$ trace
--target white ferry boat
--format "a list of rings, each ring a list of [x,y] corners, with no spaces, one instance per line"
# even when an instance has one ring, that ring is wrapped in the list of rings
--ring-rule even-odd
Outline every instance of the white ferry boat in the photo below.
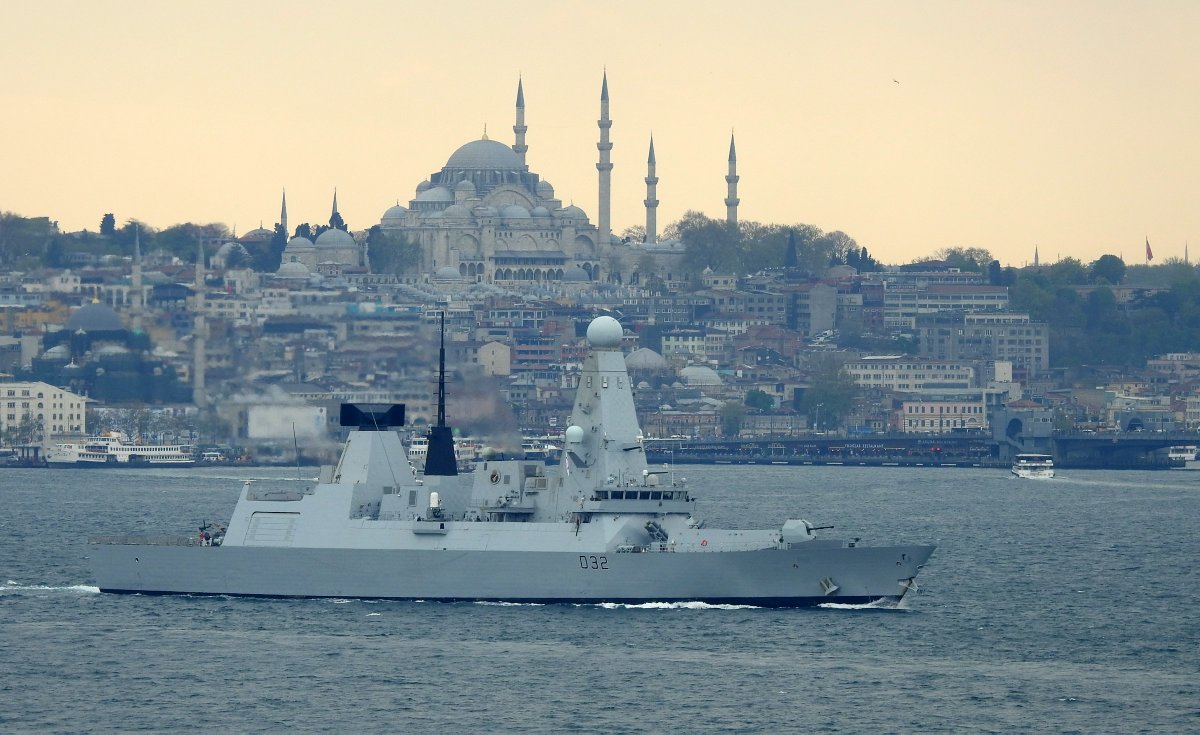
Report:
[[[1183,461],[1182,469],[1200,469],[1200,458],[1197,457],[1200,452],[1200,447],[1193,445],[1185,445],[1183,446],[1173,446],[1168,448],[1168,458],[1173,461]]]
[[[461,438],[454,438],[454,452],[459,469],[463,471],[470,471],[479,459],[482,451],[482,446],[478,441]],[[414,434],[409,437],[407,452],[410,463],[418,470],[423,471],[428,454],[429,446],[429,437],[424,434]]]
[[[1052,455],[1024,453],[1016,455],[1012,468],[1012,474],[1019,478],[1040,479],[1054,478],[1054,469]]]
[[[132,442],[124,432],[110,430],[76,442],[61,442],[48,449],[46,453],[47,466],[62,468],[192,467],[196,462],[191,445],[154,445]]]

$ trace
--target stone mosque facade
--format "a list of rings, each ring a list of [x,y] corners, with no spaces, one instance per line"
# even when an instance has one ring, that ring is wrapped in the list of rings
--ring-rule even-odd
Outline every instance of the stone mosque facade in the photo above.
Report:
[[[598,222],[594,225],[583,210],[556,197],[554,187],[526,164],[524,84],[518,82],[513,146],[484,137],[464,144],[451,154],[443,167],[416,186],[415,196],[405,205],[398,203],[384,212],[379,223],[383,232],[421,246],[420,272],[437,277],[458,277],[471,281],[510,284],[563,281],[601,281],[615,276],[601,270],[626,259],[628,248],[615,243],[611,231],[611,148],[608,86],[606,75],[601,88],[598,151]],[[647,202],[648,243],[653,243],[653,216],[658,203],[652,188],[653,168],[649,169]],[[735,183],[731,182],[731,217],[736,218]],[[653,144],[649,166],[653,166]]]

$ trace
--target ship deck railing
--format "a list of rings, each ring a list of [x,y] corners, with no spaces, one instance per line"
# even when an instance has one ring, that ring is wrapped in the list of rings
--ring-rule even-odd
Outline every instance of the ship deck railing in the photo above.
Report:
[[[88,539],[88,544],[101,545],[142,545],[165,546],[220,546],[212,543],[206,544],[197,536],[187,535],[147,535],[125,534],[120,535],[93,536]]]

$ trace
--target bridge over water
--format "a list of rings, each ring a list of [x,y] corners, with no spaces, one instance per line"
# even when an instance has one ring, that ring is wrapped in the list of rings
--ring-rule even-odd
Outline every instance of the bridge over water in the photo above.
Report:
[[[1183,465],[1180,461],[1171,462],[1167,456],[1167,447],[1183,445],[1200,445],[1200,432],[1098,434],[1079,432],[1057,432],[1042,440],[1040,447],[1025,448],[1010,439],[1002,441],[986,434],[928,434],[814,435],[799,437],[764,437],[731,440],[715,439],[649,439],[646,444],[647,459],[653,463],[668,462],[688,464],[753,464],[901,466],[961,466],[1006,467],[1011,465],[1013,455],[1021,451],[1048,451],[1054,456],[1056,465],[1065,468],[1134,469],[1166,469]]]

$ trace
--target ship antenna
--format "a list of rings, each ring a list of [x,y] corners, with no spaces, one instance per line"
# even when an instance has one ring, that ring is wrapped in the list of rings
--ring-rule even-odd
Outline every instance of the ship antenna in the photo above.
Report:
[[[302,480],[300,472],[300,457],[297,434],[294,421],[292,421],[292,427],[294,444],[295,462],[297,477],[297,481]]]
[[[446,425],[445,412],[445,310],[440,313],[440,333],[438,391],[437,424],[429,429],[425,468],[424,475],[429,476],[456,476],[458,472],[452,430]]]

